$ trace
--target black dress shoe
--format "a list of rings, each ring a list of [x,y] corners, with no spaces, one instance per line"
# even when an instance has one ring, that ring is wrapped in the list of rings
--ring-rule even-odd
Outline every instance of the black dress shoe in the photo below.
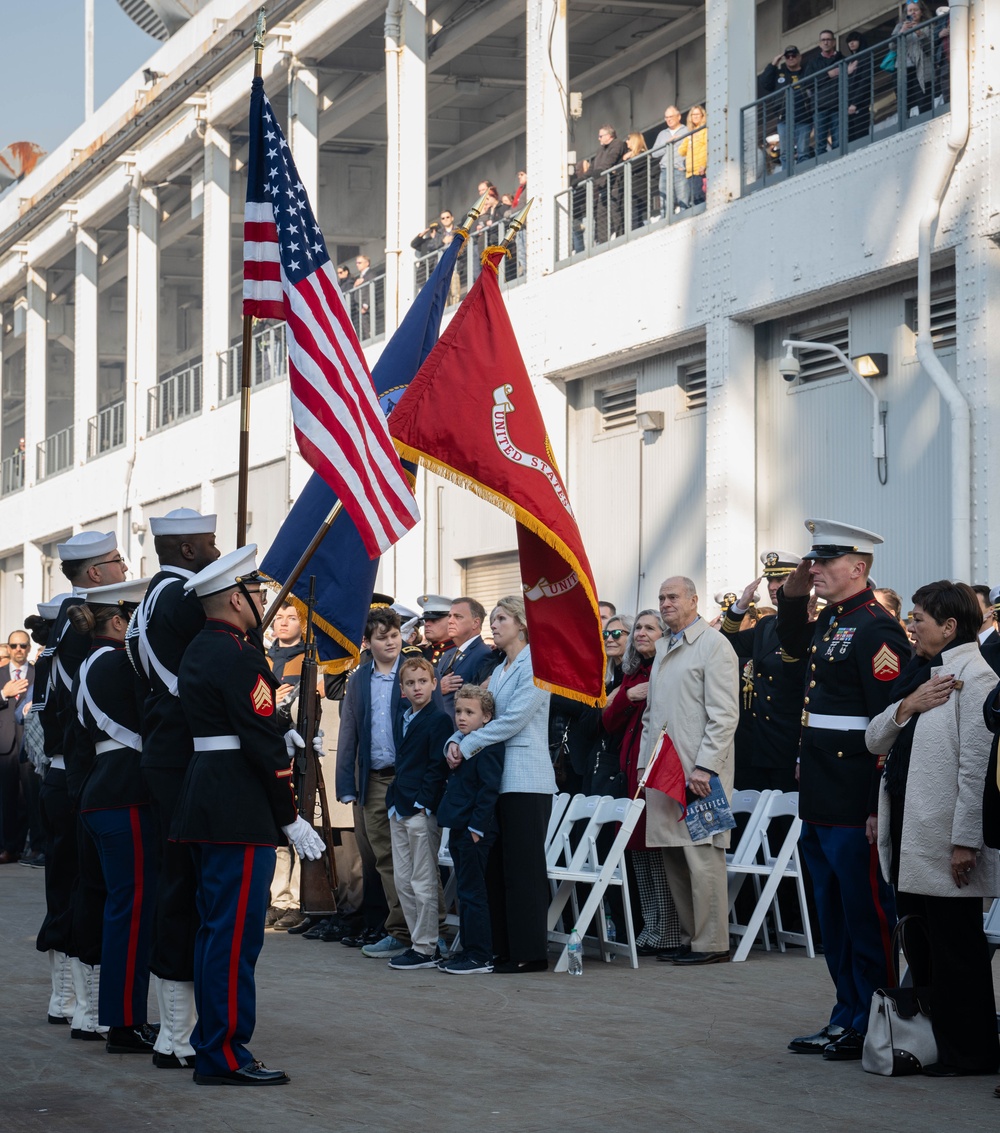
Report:
[[[71,1039],[92,1042],[106,1042],[106,1034],[102,1032],[73,1028],[71,1031]]]
[[[831,1061],[856,1061],[862,1058],[864,1043],[864,1036],[851,1027],[838,1038],[823,1049],[823,1059]]]
[[[325,918],[319,919],[311,918],[309,924],[305,926],[301,926],[297,929],[289,930],[290,934],[298,934],[303,936],[303,939],[312,940],[316,940],[321,939],[322,934],[332,921],[332,918]]]
[[[547,957],[529,961],[517,961],[509,960],[493,966],[493,972],[501,974],[523,974],[547,971],[548,967]]]
[[[180,1056],[173,1053],[164,1053],[154,1050],[152,1057],[152,1064],[158,1068],[193,1068],[195,1060],[193,1056]]]
[[[106,1048],[107,1052],[116,1054],[139,1053],[151,1053],[156,1040],[159,1029],[147,1023],[143,1023],[132,1027],[114,1027],[110,1028],[107,1035]]]
[[[193,1075],[194,1082],[198,1084],[222,1084],[252,1086],[287,1084],[290,1080],[285,1072],[278,1070],[268,1070],[258,1059],[253,1061],[237,1070],[221,1075],[204,1075],[195,1071]]]
[[[691,953],[690,945],[680,945],[674,948],[657,950],[655,954],[658,961],[669,962],[686,956]]]
[[[49,1014],[47,1018],[48,1023],[54,1025],[68,1025],[70,1021],[69,1019],[63,1016],[56,1016]]]
[[[322,918],[312,915],[305,915],[302,922],[298,925],[287,930],[289,935],[300,935],[304,936],[309,932],[326,923],[329,918]]]
[[[720,963],[726,963],[730,961],[730,955],[729,951],[713,953],[705,952],[696,952],[688,950],[686,954],[675,957],[672,962],[677,965],[704,965]]]
[[[341,922],[331,921],[322,932],[318,938],[324,942],[337,942],[341,940],[346,936],[350,934],[349,928]]]
[[[385,932],[380,929],[373,929],[371,930],[363,930],[352,936],[346,936],[341,938],[340,943],[353,948],[360,948],[368,944],[373,944],[384,938]]]
[[[844,1028],[829,1024],[820,1031],[812,1035],[797,1037],[788,1044],[788,1050],[798,1053],[809,1053],[822,1054],[826,1047],[837,1040],[844,1032]]]

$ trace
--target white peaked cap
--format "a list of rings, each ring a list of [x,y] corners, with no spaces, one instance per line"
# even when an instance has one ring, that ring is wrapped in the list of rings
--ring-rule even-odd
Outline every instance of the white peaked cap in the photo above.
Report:
[[[170,511],[164,516],[149,518],[149,528],[152,536],[188,535],[214,533],[216,529],[216,514],[203,515],[191,508],[178,508]]]
[[[225,555],[207,566],[185,583],[185,590],[195,592],[200,599],[235,587],[240,580],[250,581],[255,579],[257,574],[256,558],[257,544],[249,544]]]
[[[71,592],[64,592],[55,596],[46,602],[42,602],[37,604],[38,615],[46,620],[53,621],[55,620],[64,601],[71,596]]]
[[[82,592],[82,596],[87,603],[93,605],[112,605],[129,604],[136,605],[142,601],[151,578],[142,578],[114,583],[88,589]]]
[[[812,549],[803,556],[805,559],[822,560],[830,559],[853,553],[864,554],[873,554],[876,546],[883,543],[883,537],[862,528],[826,519],[810,519],[805,521],[805,526],[812,536]]]
[[[99,557],[117,549],[117,539],[114,532],[100,533],[102,532],[79,532],[65,542],[56,545],[60,560],[65,561],[76,561]]]

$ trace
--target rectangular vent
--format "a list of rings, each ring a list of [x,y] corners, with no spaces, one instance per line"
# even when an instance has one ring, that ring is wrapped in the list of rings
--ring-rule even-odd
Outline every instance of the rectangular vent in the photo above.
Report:
[[[800,384],[817,381],[847,373],[843,365],[835,355],[819,349],[804,348],[797,351],[801,367],[799,378]],[[849,357],[849,322],[845,320],[819,329],[792,329],[789,338],[829,344],[838,348]]]
[[[637,381],[633,379],[627,382],[618,384],[598,391],[598,406],[601,416],[601,427],[603,432],[608,433],[636,426]]]
[[[683,367],[680,372],[680,385],[685,397],[684,409],[689,411],[704,408],[707,404],[707,360],[699,360]]]
[[[931,335],[935,349],[945,349],[955,345],[957,338],[957,308],[954,288],[932,294],[930,307],[931,321]],[[916,298],[907,299],[907,324],[915,335],[919,332]]]

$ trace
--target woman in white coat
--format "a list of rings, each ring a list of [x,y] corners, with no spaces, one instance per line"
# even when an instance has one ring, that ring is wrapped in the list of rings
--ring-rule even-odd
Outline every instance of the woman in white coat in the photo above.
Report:
[[[498,834],[490,853],[486,878],[495,950],[494,972],[517,974],[547,969],[547,915],[549,895],[545,857],[545,838],[556,786],[548,745],[548,718],[550,694],[534,685],[524,601],[518,595],[502,598],[489,616],[494,643],[507,657],[494,671],[488,685],[497,709],[493,720],[460,740],[457,733],[446,747],[450,765],[457,766],[456,760],[472,758],[486,746],[501,741],[505,746],[504,765],[496,811]]]
[[[982,800],[991,738],[984,724],[982,707],[997,678],[980,654],[977,637],[982,614],[975,593],[966,584],[943,581],[922,586],[912,597],[916,655],[898,678],[896,701],[867,725],[866,742],[872,753],[889,752],[879,793],[877,836],[882,873],[896,887],[898,915],[917,914],[927,927],[907,926],[906,944],[915,986],[930,986],[930,1007],[940,1061],[922,1070],[933,1077],[996,1073],[1000,1059],[990,958],[983,928],[983,899],[1000,893],[997,852],[983,845]]]

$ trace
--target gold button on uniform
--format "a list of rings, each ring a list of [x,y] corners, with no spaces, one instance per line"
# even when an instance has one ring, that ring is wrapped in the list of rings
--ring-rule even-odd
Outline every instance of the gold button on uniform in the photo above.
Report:
[[[816,685],[816,681],[812,679],[809,683],[809,687],[813,689]]]

